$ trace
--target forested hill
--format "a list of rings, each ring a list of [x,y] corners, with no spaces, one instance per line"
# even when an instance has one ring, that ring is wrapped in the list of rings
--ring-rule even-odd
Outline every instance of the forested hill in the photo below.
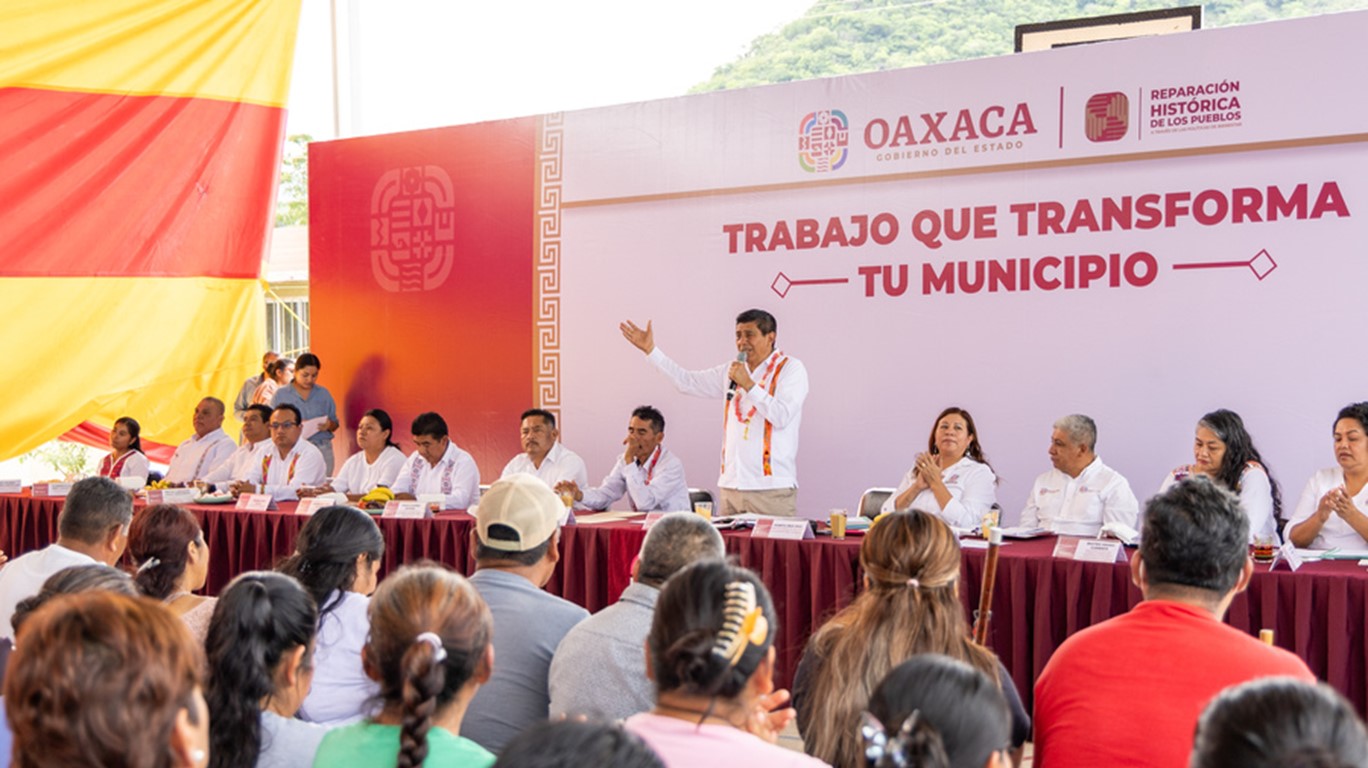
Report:
[[[710,91],[1007,54],[1014,50],[1014,28],[1019,24],[1106,15],[1172,7],[1179,3],[1112,0],[1083,1],[1021,0],[817,0],[805,15],[775,32],[757,38],[743,56],[718,68],[710,79],[692,88],[690,92]],[[1368,7],[1368,0],[1215,0],[1204,3],[1202,27],[1211,28],[1344,11]]]

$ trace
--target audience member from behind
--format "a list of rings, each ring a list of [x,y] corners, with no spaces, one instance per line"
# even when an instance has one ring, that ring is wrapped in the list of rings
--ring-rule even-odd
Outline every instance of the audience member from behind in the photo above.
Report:
[[[1053,468],[1037,477],[1021,515],[1020,524],[1025,527],[1042,527],[1058,534],[1095,537],[1105,523],[1120,523],[1131,528],[1138,527],[1138,501],[1125,477],[1103,463],[1095,452],[1097,430],[1095,422],[1087,415],[1074,414],[1060,418],[1054,423],[1048,452]]]
[[[772,600],[763,584],[751,571],[708,560],[686,568],[667,582],[660,595],[647,643],[648,669],[658,691],[655,709],[629,717],[623,725],[653,748],[667,766],[695,766],[706,765],[821,766],[827,763],[777,745],[778,736],[795,715],[792,709],[775,709],[787,703],[788,692],[774,689],[774,641],[778,628]]]
[[[476,696],[464,725],[464,734],[496,754],[525,727],[549,716],[548,675],[553,654],[566,633],[589,615],[583,608],[543,591],[559,559],[559,518],[565,509],[560,500],[543,481],[528,474],[513,474],[494,483],[479,504],[470,546],[476,557],[478,570],[470,579],[491,611],[494,623],[494,650],[498,665],[489,681]]]
[[[443,498],[443,509],[468,509],[479,502],[479,470],[472,456],[460,448],[449,438],[448,427],[444,419],[436,412],[425,412],[415,418],[411,425],[411,433],[416,449],[400,467],[391,488],[397,498],[412,499],[421,494],[441,494]]]
[[[1200,719],[1189,764],[1190,768],[1360,768],[1368,765],[1368,739],[1363,724],[1348,702],[1334,690],[1323,684],[1315,685],[1289,678],[1267,678],[1228,688],[1209,703]]]
[[[299,718],[326,725],[338,725],[352,722],[370,714],[378,687],[364,672],[361,653],[371,628],[367,613],[370,594],[375,590],[384,547],[383,535],[370,515],[349,506],[329,506],[315,513],[298,533],[295,552],[276,569],[298,580],[314,599],[319,615],[312,688],[299,710]]]
[[[303,491],[301,495],[335,492],[346,494],[350,500],[357,501],[374,489],[381,486],[392,488],[399,473],[405,463],[405,456],[392,439],[393,427],[391,418],[387,412],[381,409],[372,409],[365,412],[357,424],[356,437],[360,450],[347,459],[331,483],[320,488]]]
[[[996,476],[985,456],[972,416],[963,408],[952,406],[942,411],[935,421],[928,439],[928,450],[916,456],[912,466],[882,507],[882,512],[902,511],[916,509],[928,512],[959,528],[972,528],[979,525],[982,517],[996,502]]]
[[[1183,478],[1193,474],[1202,474],[1239,497],[1240,505],[1250,521],[1250,543],[1262,538],[1277,543],[1279,519],[1283,516],[1280,489],[1254,443],[1240,416],[1233,411],[1221,409],[1204,415],[1197,424],[1194,442],[1194,464],[1173,469],[1160,488],[1161,493]]]
[[[202,478],[204,484],[213,486],[218,492],[225,492],[230,490],[234,482],[245,482],[254,464],[259,466],[262,459],[261,453],[270,445],[270,432],[271,410],[269,406],[254,404],[249,406],[243,418],[242,443],[221,463]]]
[[[222,429],[225,411],[223,402],[213,397],[205,397],[197,404],[192,417],[193,434],[179,445],[171,458],[165,478],[168,484],[175,486],[190,485],[200,480],[228,459],[235,449],[233,441]]]
[[[309,689],[313,675],[313,650],[318,615],[314,601],[296,580],[274,572],[248,572],[233,580],[218,599],[205,643],[209,674],[206,696],[210,717],[211,768],[236,768],[244,765],[259,768],[295,768],[312,764],[319,743],[327,732],[327,728],[294,718]]]
[[[58,521],[58,540],[51,545],[16,558],[0,570],[0,639],[14,640],[10,622],[17,603],[39,591],[48,577],[68,566],[102,563],[113,566],[122,557],[127,541],[128,529],[132,516],[132,496],[113,481],[103,477],[89,477],[76,482],[66,497]]]
[[[868,713],[863,716],[860,732],[865,762],[870,768],[1010,768],[1009,746],[1011,735],[1010,715],[1000,688],[981,671],[955,659],[935,654],[923,654],[901,664],[888,674],[870,696]],[[850,765],[862,765],[858,760]]]
[[[552,715],[588,715],[616,721],[650,709],[655,701],[655,691],[647,675],[642,649],[650,628],[660,589],[669,578],[693,562],[725,559],[723,539],[709,521],[688,511],[666,514],[648,532],[633,570],[634,581],[624,591],[619,601],[573,627],[560,643],[551,662],[549,684]]]
[[[559,720],[540,723],[524,731],[507,746],[494,764],[495,768],[580,768],[587,765],[596,768],[664,768],[664,764],[647,745],[637,737],[613,723],[576,720]]]
[[[206,584],[209,564],[209,550],[196,517],[193,513],[173,505],[157,505],[141,509],[133,519],[128,537],[128,550],[137,568],[134,578],[141,593],[162,602],[185,621],[196,641],[203,644],[216,599],[194,594]]]
[[[1140,589],[1145,599],[1129,612],[1072,634],[1055,652],[1035,684],[1034,763],[1045,768],[1062,765],[1176,766],[1186,761],[1190,739],[1204,704],[1225,687],[1261,677],[1284,675],[1315,682],[1304,661],[1282,649],[1269,646],[1221,621],[1233,598],[1247,586],[1253,569],[1248,553],[1249,521],[1234,496],[1205,478],[1192,476],[1146,502],[1140,550],[1130,559],[1132,580]]]
[[[1333,429],[1335,454],[1339,466],[1318,471],[1307,484],[1287,527],[1287,537],[1295,546],[1322,549],[1340,548],[1353,551],[1362,550],[1368,545],[1368,421],[1368,401],[1345,406],[1338,414]]]
[[[125,766],[129,768],[197,768],[208,764],[208,713],[199,687],[203,657],[182,621],[160,604],[140,598],[98,591],[57,597],[25,619],[5,681],[4,698],[14,738],[13,765],[19,768],[34,766]]]
[[[920,654],[942,654],[971,665],[1000,687],[1012,713],[1011,745],[1019,748],[1030,735],[1030,721],[1010,675],[991,651],[973,642],[958,589],[962,556],[956,536],[945,522],[927,513],[915,511],[885,514],[866,536],[859,552],[865,590],[814,634],[798,665],[794,682],[794,705],[807,752],[834,765],[858,765],[863,748],[859,733],[861,713],[868,707],[867,696],[894,667]],[[901,723],[885,723],[894,729]]]
[[[384,581],[371,601],[371,635],[364,654],[366,672],[379,682],[383,708],[373,719],[333,731],[323,741],[314,764],[321,767],[442,766],[457,768],[486,768],[494,763],[494,755],[470,739],[461,737],[462,721],[477,689],[490,678],[494,657],[491,644],[492,618],[484,602],[467,579],[438,566],[406,567]]]
[[[144,486],[146,484],[150,468],[148,458],[141,452],[140,425],[134,418],[125,416],[116,420],[110,430],[109,439],[111,450],[101,461],[98,468],[98,475],[116,480],[123,478],[140,478]]]

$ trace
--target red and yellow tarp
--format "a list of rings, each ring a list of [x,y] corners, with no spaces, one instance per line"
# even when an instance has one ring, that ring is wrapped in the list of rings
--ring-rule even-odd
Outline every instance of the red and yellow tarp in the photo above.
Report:
[[[125,414],[139,420],[144,438],[174,445],[188,435],[192,408],[207,394],[230,403],[246,377],[258,371],[265,328],[259,269],[269,234],[300,0],[22,0],[0,7],[0,305],[0,347],[10,362],[0,386],[0,459],[21,454],[87,420],[104,425]]]

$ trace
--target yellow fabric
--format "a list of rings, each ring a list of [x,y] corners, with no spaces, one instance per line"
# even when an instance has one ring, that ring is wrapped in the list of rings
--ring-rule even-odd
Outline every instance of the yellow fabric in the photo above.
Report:
[[[228,416],[224,430],[237,435],[230,408],[245,379],[259,372],[262,341],[265,337],[262,289],[257,280],[210,278],[9,278],[0,280],[0,346],[8,360],[6,373],[0,380],[0,461],[23,454],[87,420],[106,427],[122,415],[138,419],[144,439],[175,445],[190,435],[192,410],[201,398],[212,395],[226,402]]]
[[[287,96],[301,0],[7,0],[0,8],[0,87],[26,87],[88,92],[196,97],[284,106]]]

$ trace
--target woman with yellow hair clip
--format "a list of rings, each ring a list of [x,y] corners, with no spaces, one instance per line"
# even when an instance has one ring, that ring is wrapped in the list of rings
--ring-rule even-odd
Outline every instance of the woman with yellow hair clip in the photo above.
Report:
[[[778,735],[796,714],[787,706],[788,691],[774,688],[776,618],[771,598],[763,583],[750,571],[713,561],[697,563],[672,577],[660,593],[647,643],[648,672],[658,691],[654,710],[628,718],[623,725],[653,748],[667,766],[699,766],[754,765],[800,768],[827,764],[776,744]]]

